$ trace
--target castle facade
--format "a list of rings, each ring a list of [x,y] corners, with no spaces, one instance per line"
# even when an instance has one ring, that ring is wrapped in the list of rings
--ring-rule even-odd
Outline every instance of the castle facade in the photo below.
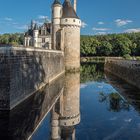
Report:
[[[41,26],[38,26],[37,23],[36,23],[33,21],[31,21],[31,23],[30,27],[26,33],[25,32],[24,39],[24,46],[27,47],[37,47],[42,48],[51,49],[51,23],[45,23]]]

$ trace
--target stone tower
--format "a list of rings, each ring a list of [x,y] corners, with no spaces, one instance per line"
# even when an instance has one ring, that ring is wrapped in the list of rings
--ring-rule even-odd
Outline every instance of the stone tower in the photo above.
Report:
[[[56,49],[56,34],[57,32],[60,28],[60,21],[62,14],[62,6],[59,0],[54,0],[54,2],[52,6],[52,49]]]
[[[66,70],[71,71],[78,71],[80,68],[80,33],[81,21],[77,15],[76,12],[71,4],[70,0],[65,0],[63,4],[63,9],[61,21],[61,28],[63,29],[64,43],[64,48],[65,62],[65,66]]]
[[[38,47],[38,38],[39,32],[37,24],[34,25],[33,37],[33,41],[34,47]]]

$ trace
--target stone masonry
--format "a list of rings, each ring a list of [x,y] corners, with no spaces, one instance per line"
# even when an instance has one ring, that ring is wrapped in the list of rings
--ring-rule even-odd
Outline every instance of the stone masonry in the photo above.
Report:
[[[43,86],[50,81],[54,79],[62,73],[63,73],[65,68],[64,63],[64,56],[63,52],[50,50],[41,49],[25,48],[10,48],[4,47],[6,48],[0,48],[0,100],[0,109],[8,110],[11,109],[31,95],[42,86]]]
[[[119,77],[129,83],[139,88],[140,88],[140,76],[139,78],[140,74],[140,61],[130,60],[119,59],[113,58],[115,59],[111,58],[106,58],[105,66],[105,70]]]

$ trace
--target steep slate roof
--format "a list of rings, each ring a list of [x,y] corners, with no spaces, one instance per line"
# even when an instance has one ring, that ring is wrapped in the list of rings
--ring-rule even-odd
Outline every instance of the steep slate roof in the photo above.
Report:
[[[39,25],[35,24],[34,30],[38,30],[38,26]]]
[[[71,4],[70,0],[65,0],[63,4],[63,11],[62,18],[75,18],[79,19],[79,18],[76,13],[74,9]]]

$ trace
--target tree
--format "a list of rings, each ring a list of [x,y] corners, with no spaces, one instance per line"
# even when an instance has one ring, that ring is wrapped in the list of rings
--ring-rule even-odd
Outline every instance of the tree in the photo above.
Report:
[[[100,47],[97,47],[97,49],[98,55],[103,56],[108,56],[112,54],[112,45],[107,41],[102,41]]]
[[[113,40],[113,44],[111,45],[115,47],[113,47],[113,52],[114,56],[123,56],[127,54],[131,55],[129,54],[131,54],[131,49],[129,48],[133,45],[132,44],[131,40],[130,40],[126,37],[122,35],[120,35],[116,36]]]

